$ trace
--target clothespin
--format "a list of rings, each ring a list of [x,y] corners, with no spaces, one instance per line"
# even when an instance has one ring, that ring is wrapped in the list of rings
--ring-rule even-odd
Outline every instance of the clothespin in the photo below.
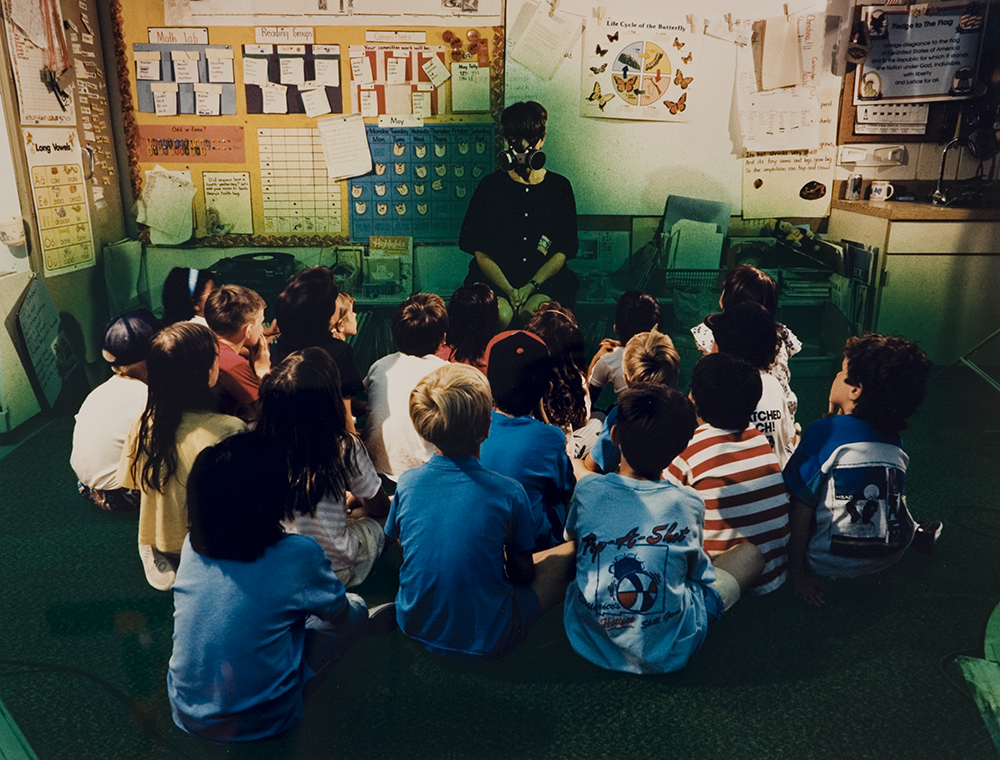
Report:
[[[605,14],[605,10],[604,6],[595,6],[592,10],[592,16],[599,21],[603,20]]]
[[[689,28],[689,32],[694,33],[695,31],[695,14],[687,14],[687,21]]]
[[[554,17],[560,0],[548,0],[550,7],[549,14],[550,18]]]
[[[789,7],[787,3],[783,4],[783,11],[786,18],[786,20],[788,20],[790,15],[789,11]]]
[[[732,13],[728,13],[724,15],[724,17],[727,23],[729,33],[733,32],[732,17]]]

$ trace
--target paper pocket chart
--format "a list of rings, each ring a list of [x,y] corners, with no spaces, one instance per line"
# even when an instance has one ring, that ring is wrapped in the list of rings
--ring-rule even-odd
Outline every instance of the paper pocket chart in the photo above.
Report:
[[[138,107],[139,112],[166,115],[199,113],[197,89],[202,91],[201,115],[216,114],[215,98],[218,98],[217,114],[236,115],[235,85],[232,74],[233,47],[228,46],[136,43],[132,46],[135,66]],[[168,92],[176,97],[176,105],[171,107],[162,102]],[[205,93],[212,92],[211,108],[206,108]],[[198,85],[213,85],[210,89]],[[157,95],[161,101],[157,109]]]
[[[457,240],[469,201],[481,178],[494,169],[493,124],[456,124],[406,128],[383,128],[368,124],[366,128],[374,168],[370,173],[347,180],[348,190],[350,237],[353,242],[366,242],[371,235],[407,236],[418,242],[453,242]]]

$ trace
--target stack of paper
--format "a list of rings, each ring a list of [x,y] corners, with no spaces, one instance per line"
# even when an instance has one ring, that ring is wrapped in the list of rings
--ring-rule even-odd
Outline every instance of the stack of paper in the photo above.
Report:
[[[150,241],[155,245],[177,245],[187,241],[192,236],[193,222],[192,200],[195,194],[195,187],[191,181],[189,171],[169,171],[158,165],[154,169],[146,172],[146,182],[137,204],[137,222],[147,225],[150,229]]]

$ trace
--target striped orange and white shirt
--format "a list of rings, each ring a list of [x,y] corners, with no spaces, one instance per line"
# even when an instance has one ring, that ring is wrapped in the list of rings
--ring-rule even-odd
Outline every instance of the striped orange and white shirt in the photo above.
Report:
[[[757,582],[747,593],[758,595],[768,593],[781,585],[787,576],[787,547],[789,536],[788,497],[779,463],[765,436],[753,424],[743,431],[725,430],[713,427],[706,423],[698,427],[687,448],[670,465],[664,475],[678,484],[694,488],[706,503],[704,547],[710,558],[740,543],[751,542],[763,553],[765,567]]]

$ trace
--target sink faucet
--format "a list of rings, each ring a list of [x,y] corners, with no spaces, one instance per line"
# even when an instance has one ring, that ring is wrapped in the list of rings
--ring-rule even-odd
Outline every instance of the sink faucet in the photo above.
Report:
[[[946,205],[953,200],[948,198],[942,187],[943,183],[947,154],[950,149],[957,144],[965,146],[966,142],[964,138],[956,138],[949,142],[942,151],[939,177],[936,188],[932,196],[932,203],[935,205]]]

